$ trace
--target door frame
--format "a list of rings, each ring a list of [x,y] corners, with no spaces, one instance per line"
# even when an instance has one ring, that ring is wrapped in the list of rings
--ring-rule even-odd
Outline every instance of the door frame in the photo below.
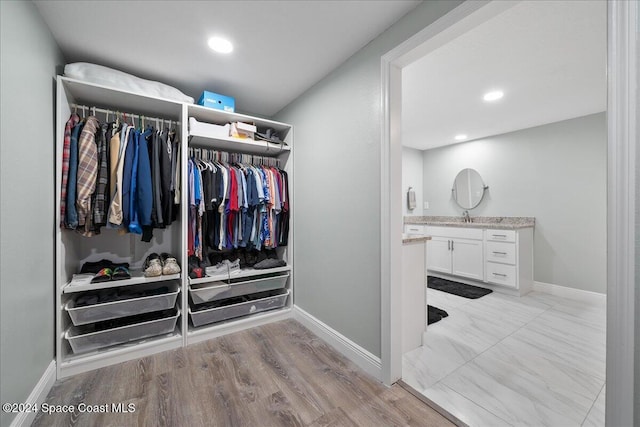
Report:
[[[607,362],[606,425],[633,425],[634,397],[634,379],[640,372],[634,372],[635,342],[635,324],[640,308],[636,307],[635,282],[635,195],[637,158],[635,143],[638,136],[638,98],[637,91],[638,80],[637,50],[638,2],[607,0],[607,88],[608,92],[607,111],[608,144],[607,199]],[[400,379],[402,371],[400,285],[402,281],[401,262],[402,240],[402,190],[401,186],[402,148],[400,133],[401,109],[401,68],[478,24],[502,12],[517,3],[483,0],[465,2],[425,28],[381,57],[381,222],[381,354],[383,383],[389,385]]]

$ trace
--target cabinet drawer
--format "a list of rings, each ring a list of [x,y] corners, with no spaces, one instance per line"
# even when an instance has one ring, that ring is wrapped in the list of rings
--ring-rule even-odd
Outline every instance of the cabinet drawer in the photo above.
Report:
[[[423,235],[425,230],[425,225],[413,224],[405,224],[404,227],[404,232],[408,234],[419,234]]]
[[[487,261],[515,265],[516,255],[516,245],[513,243],[503,242],[487,241],[485,249],[486,249],[485,256]]]
[[[486,229],[486,240],[491,241],[495,241],[516,242],[516,230],[496,230]]]
[[[510,287],[517,288],[516,272],[516,268],[515,266],[496,263],[491,262],[487,262],[486,265],[487,282]]]
[[[425,234],[432,236],[439,236],[453,239],[458,238],[462,239],[483,240],[483,230],[480,228],[475,228],[435,226],[427,226],[425,229]]]

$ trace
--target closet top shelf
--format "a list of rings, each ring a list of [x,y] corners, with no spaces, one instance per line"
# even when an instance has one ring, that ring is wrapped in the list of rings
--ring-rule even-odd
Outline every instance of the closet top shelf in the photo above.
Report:
[[[252,116],[236,113],[227,112],[222,110],[218,110],[194,104],[188,104],[188,116],[193,117],[200,121],[207,123],[213,123],[223,125],[227,123],[240,121],[253,123],[260,129],[272,128],[279,133],[281,138],[285,139],[292,126],[284,123]]]
[[[264,141],[237,138],[231,137],[213,137],[200,134],[197,132],[190,132],[190,145],[199,147],[215,149],[223,151],[236,152],[251,154],[257,154],[269,156],[277,156],[281,154],[288,153],[290,149],[289,145],[269,143]]]
[[[71,285],[70,282],[65,285],[63,289],[63,293],[71,293],[102,289],[125,286],[157,282],[180,279],[180,274],[167,275],[163,275],[155,277],[144,277],[142,270],[130,270],[131,278],[123,280],[112,280],[104,282],[78,285]]]
[[[66,99],[77,104],[81,104],[103,108],[123,111],[128,113],[132,112],[145,115],[178,119],[181,115],[183,103],[176,101],[133,93],[97,84],[61,76],[57,77],[63,84],[67,97],[57,96],[58,101]]]

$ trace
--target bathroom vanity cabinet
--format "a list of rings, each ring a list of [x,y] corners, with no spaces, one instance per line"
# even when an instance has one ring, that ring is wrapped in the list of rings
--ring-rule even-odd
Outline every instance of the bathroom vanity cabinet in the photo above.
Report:
[[[483,251],[483,229],[440,227],[426,227],[425,233],[433,238],[428,244],[427,271],[445,273],[476,280],[484,280]]]
[[[452,280],[459,278],[467,279],[482,285],[499,290],[512,289],[522,296],[530,291],[533,283],[533,227],[525,227],[514,229],[503,229],[496,227],[490,227],[485,224],[466,224],[462,227],[425,225],[423,233],[433,238],[428,242],[427,259],[427,272],[445,277],[450,275]]]

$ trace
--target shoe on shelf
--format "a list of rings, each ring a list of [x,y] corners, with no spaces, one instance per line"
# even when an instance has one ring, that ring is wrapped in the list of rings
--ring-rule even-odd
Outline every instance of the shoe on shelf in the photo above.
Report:
[[[201,266],[201,262],[200,261],[196,256],[192,255],[188,258],[189,277],[193,279],[201,278],[204,276],[204,272]]]
[[[151,253],[146,259],[143,266],[144,276],[147,277],[156,277],[162,275],[163,267],[159,255],[155,253]]]
[[[180,273],[181,269],[177,262],[176,258],[167,253],[162,253],[160,256],[163,265],[162,270],[162,275],[169,275],[176,274]]]
[[[236,259],[235,261],[224,260],[214,266],[210,266],[205,269],[207,276],[212,276],[225,274],[229,275],[241,272],[240,271],[240,259]]]

